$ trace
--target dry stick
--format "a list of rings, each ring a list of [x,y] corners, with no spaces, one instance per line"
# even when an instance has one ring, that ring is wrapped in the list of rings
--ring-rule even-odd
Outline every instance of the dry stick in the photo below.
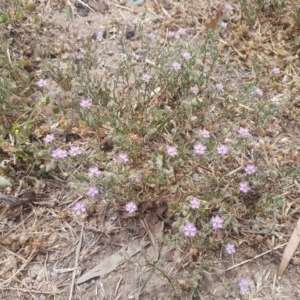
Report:
[[[250,259],[244,261],[233,266],[232,266],[224,271],[225,272],[226,272],[240,266],[252,261],[273,251],[283,247],[288,244],[286,243],[279,245],[272,249],[257,255],[254,257]]]
[[[63,293],[63,291],[55,291],[51,292],[35,290],[31,289],[18,288],[18,290],[22,292],[27,292],[28,294],[28,292],[40,294],[50,294],[50,295]],[[17,289],[14,287],[4,287],[0,289],[5,290],[10,290],[14,291]]]
[[[15,256],[21,260],[25,261],[26,263],[26,259],[22,257],[16,253],[15,253],[11,251],[7,248],[1,245],[0,246],[1,247],[3,248],[11,254]]]
[[[115,289],[115,291],[114,296],[117,297],[118,289],[119,291],[120,284],[123,278],[122,275],[119,280]]]
[[[86,3],[80,0],[75,0],[78,2],[82,5],[86,7],[92,11],[93,12],[97,12],[95,10]]]
[[[83,227],[81,227],[81,231],[79,240],[78,245],[76,249],[75,260],[75,264],[73,273],[72,278],[71,287],[69,296],[69,300],[72,300],[73,294],[75,283],[76,272],[78,267],[78,264],[79,256],[81,248],[83,235]]]
[[[131,12],[134,12],[134,10],[125,6],[122,6],[115,3],[109,0],[107,2],[112,5],[119,8],[127,10]]]

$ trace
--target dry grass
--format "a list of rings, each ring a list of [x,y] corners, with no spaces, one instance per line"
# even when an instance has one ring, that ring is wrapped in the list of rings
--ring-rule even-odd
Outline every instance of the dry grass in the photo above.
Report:
[[[299,299],[298,271],[290,269],[280,284],[276,278],[276,268],[284,245],[298,216],[299,194],[299,55],[300,6],[294,1],[231,1],[231,8],[222,1],[188,1],[184,4],[150,1],[139,7],[126,9],[112,3],[108,12],[101,18],[75,0],[71,7],[55,1],[48,2],[46,6],[29,1],[14,1],[0,9],[1,43],[0,103],[1,107],[0,174],[12,183],[1,188],[0,202],[0,291],[1,299],[176,299]],[[115,272],[80,285],[75,280],[134,239],[147,239],[152,243]],[[68,150],[76,144],[84,151],[80,155],[59,160],[51,157],[51,151],[56,148]],[[239,292],[237,282],[243,275],[252,281],[251,291],[243,297]],[[199,229],[195,238],[184,237],[183,226],[190,221]],[[214,230],[209,222],[217,214],[224,219],[223,229]],[[192,148],[198,141],[206,145],[205,156],[196,156]],[[124,205],[132,199],[138,204],[138,211],[132,214],[125,212]],[[87,174],[88,168],[97,165],[101,171],[100,178],[90,178]],[[85,213],[76,216],[72,208],[80,201],[87,207]],[[202,206],[194,211],[189,205],[191,195],[199,198]],[[78,104],[83,97],[92,99],[92,109],[84,109]],[[226,254],[225,247],[228,242],[234,243],[238,252],[232,256]],[[99,194],[94,197],[86,196],[86,190],[91,185],[98,186]],[[188,35],[171,37],[167,34],[180,28],[186,28]],[[241,181],[250,181],[251,191],[244,193],[238,189]],[[125,166],[118,163],[118,153],[126,153],[130,160]],[[247,175],[244,170],[247,164],[254,164],[258,169],[254,175]],[[223,157],[216,148],[223,144],[229,146],[229,154]],[[239,127],[250,129],[251,137],[240,138]],[[36,81],[46,77],[49,82],[45,88],[37,88]],[[46,145],[42,138],[51,133],[55,135],[55,141]],[[173,157],[167,154],[167,146],[175,146],[178,154]],[[210,138],[206,139],[197,133],[204,128],[210,132]],[[174,61],[181,62],[181,70],[176,72],[171,66]],[[142,81],[143,72],[152,75],[148,84]],[[185,61],[181,54],[188,51],[192,58]],[[100,38],[101,27],[106,28],[106,38]],[[199,91],[194,95],[189,89],[196,85]],[[291,264],[298,266],[297,252]]]

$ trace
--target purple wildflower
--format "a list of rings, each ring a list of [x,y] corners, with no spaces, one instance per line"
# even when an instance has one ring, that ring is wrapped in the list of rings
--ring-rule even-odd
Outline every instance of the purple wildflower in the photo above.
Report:
[[[97,187],[95,186],[89,186],[86,191],[86,194],[91,197],[95,197],[98,193],[99,195],[99,191]]]
[[[245,293],[249,292],[250,288],[252,284],[251,280],[248,278],[242,277],[244,278],[241,278],[238,282],[238,284],[240,291],[241,294],[247,294]]]
[[[223,20],[219,20],[218,24],[223,28],[226,29],[228,26],[228,22],[226,22]]]
[[[198,85],[197,87],[196,85],[191,87],[190,86],[190,91],[192,94],[197,95],[199,91]]]
[[[185,61],[189,61],[191,58],[191,54],[189,52],[185,51],[183,52],[181,53],[183,54],[181,54],[183,58]]]
[[[152,77],[152,76],[146,73],[143,73],[141,77],[142,81],[146,83],[149,83]]]
[[[229,3],[225,3],[223,10],[224,13],[231,14],[233,12],[233,8]]]
[[[197,142],[194,146],[194,150],[195,154],[199,155],[203,155],[205,153],[206,147],[206,146],[199,142]]]
[[[178,155],[177,148],[176,146],[169,146],[166,148],[166,152],[169,156],[174,157]]]
[[[235,245],[232,243],[228,243],[225,248],[227,253],[231,255],[235,253],[236,252]]]
[[[90,167],[88,170],[88,177],[90,177],[90,178],[99,176],[101,173],[98,167],[96,166],[94,167]]]
[[[201,204],[199,199],[196,197],[192,197],[189,202],[190,203],[190,207],[193,209],[197,209],[199,208]]]
[[[177,32],[172,31],[168,31],[167,36],[169,38],[174,38],[176,33]]]
[[[218,215],[214,216],[211,219],[211,224],[214,229],[221,229],[223,227],[224,219]]]
[[[92,105],[92,99],[82,99],[79,104],[81,108],[90,108]]]
[[[76,51],[72,53],[72,55],[75,60],[79,60],[83,59],[83,53],[79,51]]]
[[[216,90],[220,92],[223,92],[224,90],[224,85],[221,83],[217,83],[215,86]]]
[[[55,139],[54,134],[47,134],[43,139],[43,140],[46,144],[50,143]]]
[[[251,189],[249,182],[245,181],[241,182],[239,184],[239,190],[244,193],[248,193]]]
[[[128,163],[129,162],[129,158],[127,153],[122,152],[118,154],[117,159],[117,160],[120,165],[124,165]]]
[[[207,139],[210,138],[210,134],[209,131],[208,131],[205,129],[200,129],[198,132],[198,134],[202,137]]]
[[[64,159],[65,158],[68,156],[68,152],[67,151],[60,148],[59,148],[52,150],[51,157],[54,158]]]
[[[251,135],[249,129],[250,128],[247,128],[239,127],[238,132],[241,136],[242,137],[247,138],[245,137],[250,137]]]
[[[259,87],[256,87],[253,92],[255,94],[261,97],[265,94],[264,93]]]
[[[150,33],[146,36],[152,41],[154,41],[158,40],[158,36],[157,35],[153,33]]]
[[[256,166],[252,164],[248,164],[247,166],[246,164],[245,171],[248,175],[252,175],[256,173],[257,169],[257,168]]]
[[[85,204],[82,202],[78,202],[76,203],[75,203],[73,207],[73,211],[74,211],[76,215],[80,215],[85,213],[87,209]]]
[[[181,64],[176,61],[174,61],[171,63],[171,67],[176,71],[182,70],[181,69]]]
[[[82,152],[82,148],[81,148],[78,146],[71,146],[68,152],[70,156],[74,157],[81,154]]]
[[[253,140],[252,145],[253,145],[253,149],[254,151],[258,151],[259,143],[259,141],[257,140]]]
[[[179,28],[176,33],[178,36],[186,36],[187,34],[187,30],[183,28]]]
[[[47,79],[39,79],[36,83],[37,86],[41,88],[46,88],[48,86],[49,82],[49,80]]]
[[[125,208],[125,210],[129,213],[133,213],[138,210],[137,204],[133,201],[129,201],[131,202],[126,203]]]
[[[217,152],[223,156],[226,156],[228,153],[228,146],[226,145],[222,145],[224,144],[221,145],[217,147]]]
[[[194,237],[196,235],[197,231],[197,229],[194,224],[190,223],[188,223],[184,226],[183,231],[185,236],[190,237]]]
[[[274,67],[272,70],[273,73],[276,74],[280,74],[280,69],[278,67]]]

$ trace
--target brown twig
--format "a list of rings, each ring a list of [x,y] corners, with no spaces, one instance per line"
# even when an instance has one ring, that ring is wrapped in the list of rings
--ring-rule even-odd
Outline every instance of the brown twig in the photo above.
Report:
[[[72,278],[71,287],[69,296],[69,300],[71,300],[73,297],[73,293],[75,284],[75,280],[78,269],[78,264],[80,252],[82,244],[83,236],[83,228],[82,226],[77,249],[76,247],[75,260],[75,264],[73,273]]]
[[[267,254],[285,246],[286,245],[288,244],[286,243],[279,245],[270,250],[268,250],[260,254],[259,254],[252,258],[241,262],[230,267],[225,270],[224,272],[226,272],[240,266],[252,261]]]

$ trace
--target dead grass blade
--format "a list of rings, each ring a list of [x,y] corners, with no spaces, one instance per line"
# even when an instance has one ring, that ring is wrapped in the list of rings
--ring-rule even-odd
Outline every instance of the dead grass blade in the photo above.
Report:
[[[69,296],[69,300],[72,300],[74,288],[76,274],[78,269],[78,262],[81,248],[82,244],[83,234],[83,228],[82,226],[80,236],[77,248],[76,247],[75,262],[74,269],[72,277],[71,287]]]
[[[122,248],[117,252],[113,254],[109,257],[105,259],[101,262],[95,267],[82,276],[77,280],[77,284],[80,284],[89,280],[96,277],[100,277],[105,275],[115,270],[119,265],[123,264],[126,260],[135,255],[139,252],[145,247],[149,244],[149,242],[139,241],[135,240],[126,246]]]
[[[252,258],[241,262],[241,263],[236,264],[226,269],[224,272],[226,272],[235,268],[243,265],[254,260],[278,249],[283,247],[288,244],[286,243],[279,245],[275,247],[273,248],[275,249],[271,249],[260,254],[259,254]]]

